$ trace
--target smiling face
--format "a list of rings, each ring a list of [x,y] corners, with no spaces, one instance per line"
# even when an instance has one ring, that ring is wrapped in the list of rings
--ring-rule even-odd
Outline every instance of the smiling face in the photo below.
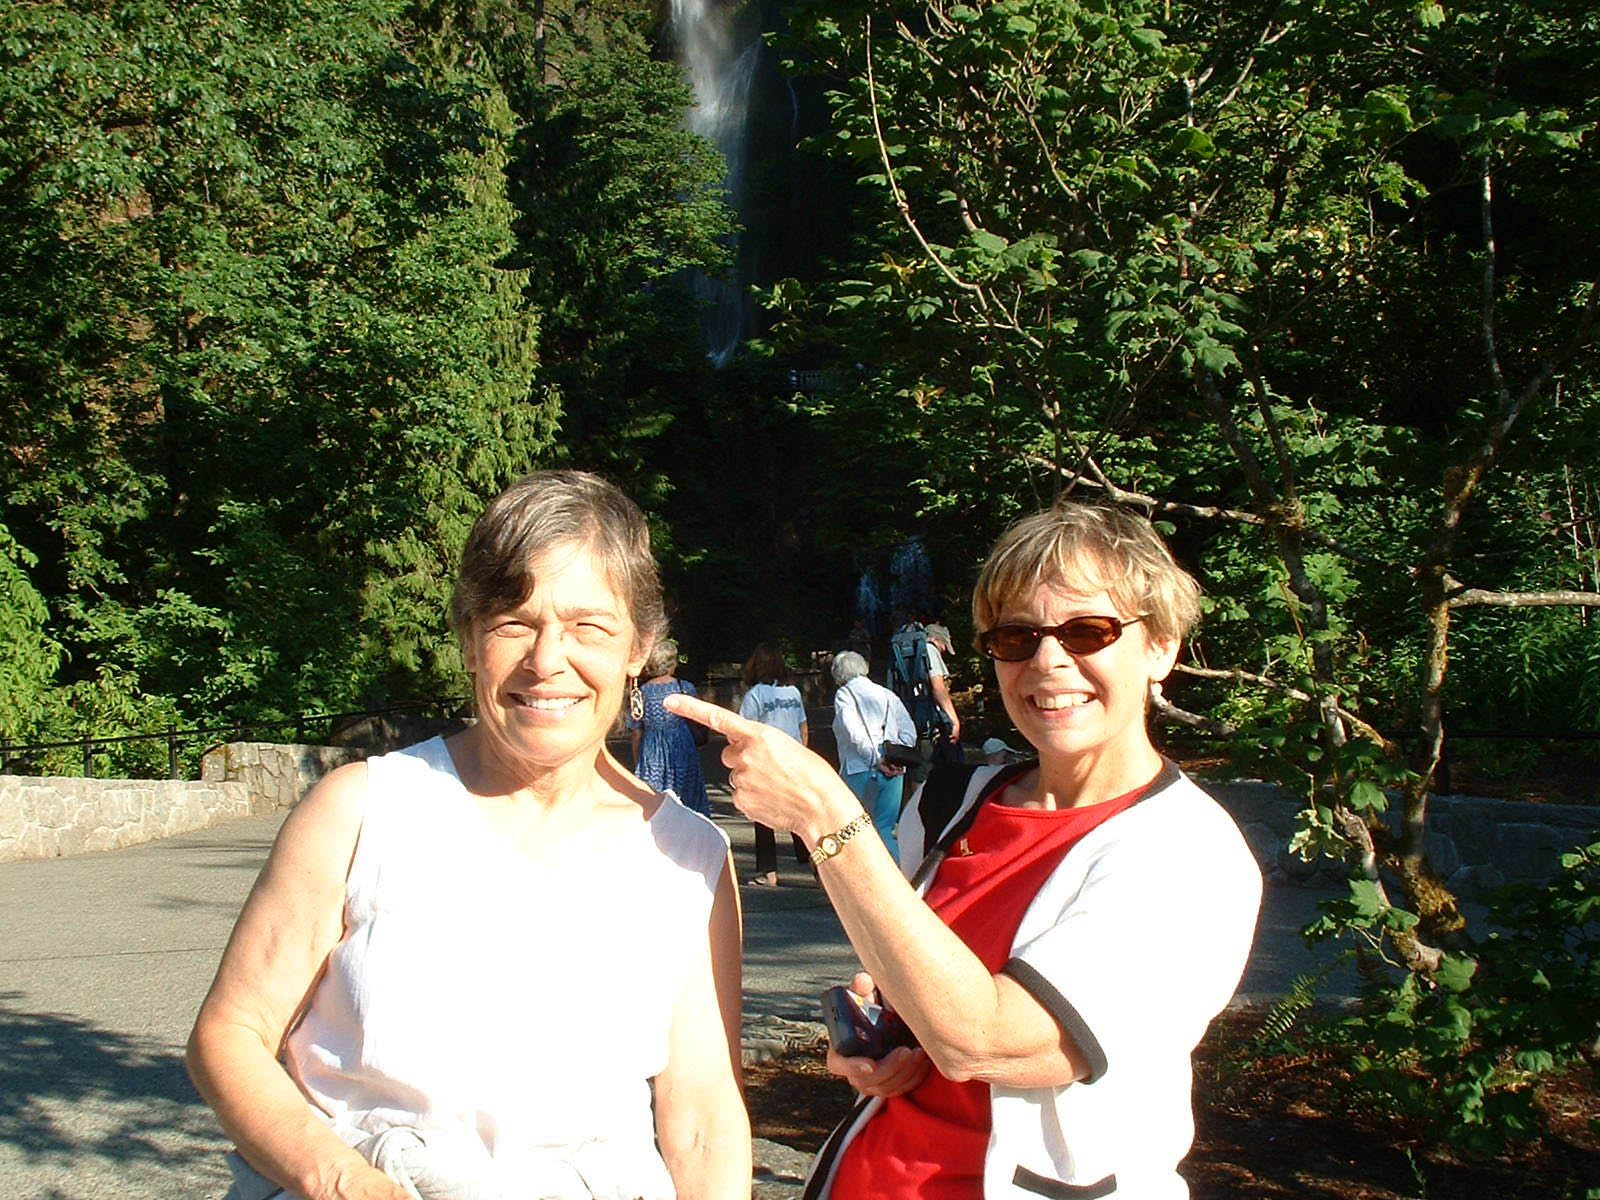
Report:
[[[1099,769],[1146,763],[1154,754],[1144,722],[1150,684],[1166,677],[1176,662],[1177,642],[1150,641],[1145,622],[1126,625],[1119,640],[1090,655],[1073,656],[1052,636],[1043,637],[1033,657],[1022,662],[993,663],[1005,706],[1019,732],[1039,751],[1043,765],[1090,764]],[[1057,625],[1079,616],[1117,616],[1127,622],[1141,614],[1123,610],[1105,590],[1079,591],[1070,582],[1058,579],[1040,584],[1033,592],[1002,607],[995,624]]]
[[[649,647],[637,645],[635,627],[626,605],[586,545],[555,546],[536,559],[532,567],[533,589],[520,605],[477,619],[464,643],[467,669],[473,674],[481,734],[497,759],[523,773],[539,773],[598,752],[619,711],[629,675],[638,675]]]

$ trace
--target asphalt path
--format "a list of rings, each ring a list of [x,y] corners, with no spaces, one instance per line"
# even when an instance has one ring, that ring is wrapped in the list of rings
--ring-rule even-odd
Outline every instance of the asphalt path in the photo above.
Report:
[[[183,1043],[239,909],[282,821],[280,815],[234,821],[195,833],[113,852],[0,865],[0,1163],[0,1197],[13,1200],[214,1200],[226,1191],[225,1141],[187,1079],[181,1060]],[[747,1055],[764,1055],[818,1035],[817,996],[827,986],[848,980],[856,961],[823,894],[780,837],[780,888],[745,888],[745,1046]],[[1272,997],[1317,962],[1296,932],[1315,915],[1318,891],[1269,886],[1254,953],[1240,989],[1240,999]],[[758,1142],[758,1200],[791,1197],[803,1157]],[[753,873],[752,827],[713,789],[714,815],[731,837],[741,878]],[[1349,977],[1335,977],[1335,991],[1348,985]]]

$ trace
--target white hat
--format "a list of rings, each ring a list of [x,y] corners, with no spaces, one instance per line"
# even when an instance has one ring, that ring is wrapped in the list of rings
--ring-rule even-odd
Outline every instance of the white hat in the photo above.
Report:
[[[1011,747],[1002,740],[996,737],[991,737],[982,744],[982,753],[987,756],[1004,753],[1008,754],[1013,752]]]

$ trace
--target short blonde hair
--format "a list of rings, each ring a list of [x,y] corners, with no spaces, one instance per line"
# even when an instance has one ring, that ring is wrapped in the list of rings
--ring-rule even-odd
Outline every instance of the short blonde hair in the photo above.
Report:
[[[1059,584],[1076,591],[1106,591],[1124,615],[1140,615],[1152,641],[1177,641],[1185,637],[1198,622],[1200,587],[1191,575],[1176,563],[1164,542],[1147,518],[1121,507],[1061,500],[1050,509],[1018,520],[1000,536],[984,565],[974,591],[972,605],[975,629],[980,633],[994,627],[1005,608],[1028,600],[1043,583]]]

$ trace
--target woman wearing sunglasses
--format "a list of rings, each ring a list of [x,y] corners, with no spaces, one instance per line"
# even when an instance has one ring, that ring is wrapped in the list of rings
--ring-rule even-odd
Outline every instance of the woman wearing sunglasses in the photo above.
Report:
[[[875,1058],[829,1056],[829,1066],[862,1093],[862,1102],[827,1142],[813,1167],[805,1196],[843,1200],[946,1200],[1037,1196],[1157,1200],[1188,1195],[1176,1168],[1192,1142],[1189,1053],[1236,988],[1252,939],[1261,886],[1259,871],[1232,819],[1154,748],[1145,726],[1149,695],[1174,665],[1181,640],[1198,617],[1198,589],[1144,518],[1112,508],[1063,502],[1006,530],[982,570],[972,602],[979,647],[991,660],[1006,709],[1038,760],[935,772],[907,807],[900,826],[902,875],[878,839],[855,836],[869,824],[861,805],[820,760],[715,707],[672,700],[674,708],[727,734],[735,801],[750,817],[800,834],[866,970],[851,987],[896,1009],[917,1042]]]

